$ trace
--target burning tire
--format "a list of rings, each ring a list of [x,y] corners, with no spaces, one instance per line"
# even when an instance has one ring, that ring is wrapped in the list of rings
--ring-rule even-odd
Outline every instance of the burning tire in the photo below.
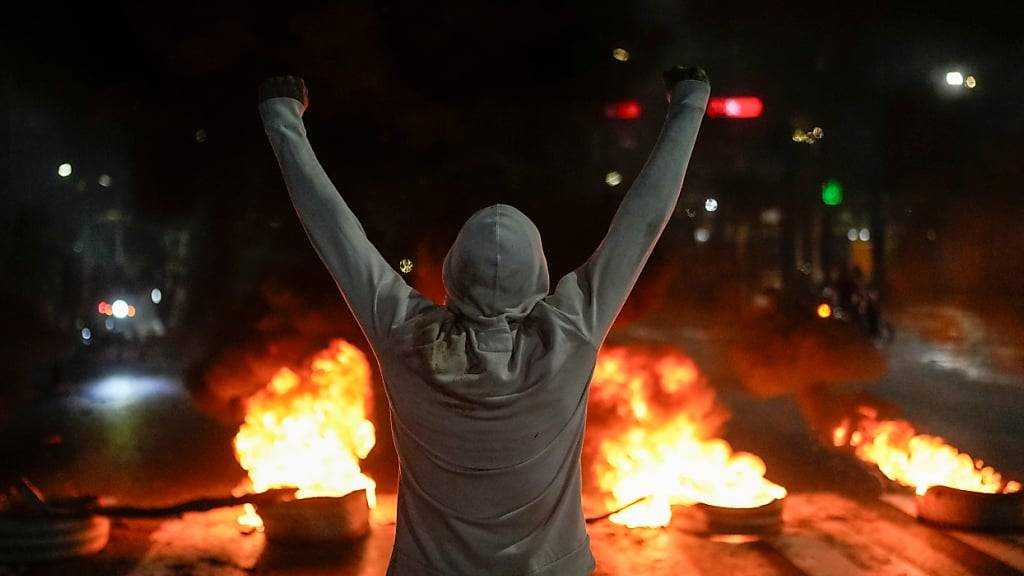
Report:
[[[782,516],[784,497],[759,507],[749,508],[733,508],[717,506],[701,503],[697,504],[698,509],[702,511],[705,517],[707,532],[711,534],[732,535],[744,535],[765,536],[780,533],[782,525]]]
[[[0,517],[0,562],[29,562],[54,560],[91,555],[99,552],[107,545],[109,538],[110,522],[109,518],[89,515],[81,517]]]
[[[369,508],[365,490],[358,490],[341,497],[316,497],[285,501],[257,507],[257,511],[263,521],[266,538],[272,543],[334,544],[353,541],[364,537],[370,533]]]
[[[922,495],[917,495],[916,500],[918,518],[923,521],[943,526],[976,530],[1005,531],[1018,529],[1024,525],[1024,492],[1002,493],[984,493],[961,490],[944,486],[932,486]]]

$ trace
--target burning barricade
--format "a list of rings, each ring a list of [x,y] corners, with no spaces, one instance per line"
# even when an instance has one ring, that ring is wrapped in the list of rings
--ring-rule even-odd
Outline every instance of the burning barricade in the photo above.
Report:
[[[371,369],[366,357],[359,349],[343,340],[334,340],[326,349],[317,353],[301,371],[282,367],[266,386],[249,400],[244,421],[234,441],[236,457],[248,474],[248,484],[239,488],[259,492],[278,487],[297,487],[296,500],[277,504],[262,511],[262,516],[249,504],[239,522],[260,529],[266,528],[268,538],[286,540],[342,540],[365,535],[369,529],[367,508],[375,507],[375,482],[361,471],[360,462],[375,445],[375,427],[367,417],[371,401]]]
[[[786,495],[785,488],[766,479],[764,461],[754,454],[734,451],[728,442],[716,437],[728,416],[716,401],[714,390],[707,385],[692,359],[673,349],[646,349],[638,347],[605,347],[600,353],[591,388],[591,414],[588,425],[588,453],[597,488],[605,497],[605,505],[616,512],[609,517],[612,522],[632,527],[666,526],[672,518],[671,506],[701,504],[709,518],[709,527],[713,525],[716,511],[722,511],[725,516],[769,518],[775,525],[780,521],[781,501]],[[737,516],[729,510],[748,511]]]
[[[875,407],[860,405],[853,416],[846,417],[831,431],[834,446],[851,448],[860,460],[874,465],[889,479],[915,491],[918,517],[926,521],[955,527],[981,529],[1012,529],[1020,524],[1024,495],[1019,482],[1006,479],[992,467],[949,444],[937,436],[919,434],[910,422],[897,418],[882,418]]]

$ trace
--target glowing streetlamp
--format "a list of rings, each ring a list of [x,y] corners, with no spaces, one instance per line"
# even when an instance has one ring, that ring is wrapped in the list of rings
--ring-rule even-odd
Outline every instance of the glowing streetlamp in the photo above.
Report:
[[[112,314],[115,318],[122,319],[128,317],[129,313],[129,306],[125,300],[118,299],[113,302],[111,306]]]

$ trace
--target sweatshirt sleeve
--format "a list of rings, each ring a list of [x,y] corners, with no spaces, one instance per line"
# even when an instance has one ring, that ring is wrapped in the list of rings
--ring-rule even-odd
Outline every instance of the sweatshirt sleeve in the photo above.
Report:
[[[307,138],[305,127],[301,118],[302,104],[293,98],[279,97],[262,102],[259,108],[265,130],[278,161],[292,202],[309,239],[342,293],[347,303],[373,347],[386,339],[392,326],[403,321],[432,303],[410,287],[387,262],[368,239],[360,223],[332,183],[318,161]]]
[[[550,300],[551,304],[573,318],[588,339],[596,346],[603,341],[639,276],[656,243],[674,211],[710,93],[710,87],[705,81],[685,80],[674,86],[667,119],[656,144],[645,166],[623,199],[601,244],[584,264],[560,280]]]

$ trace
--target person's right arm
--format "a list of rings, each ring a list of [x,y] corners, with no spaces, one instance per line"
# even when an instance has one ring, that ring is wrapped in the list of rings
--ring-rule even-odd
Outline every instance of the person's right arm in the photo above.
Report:
[[[600,345],[626,300],[674,210],[710,93],[710,86],[702,70],[677,68],[667,72],[670,106],[663,130],[645,166],[623,199],[601,244],[583,265],[560,280],[551,299],[553,305],[574,317],[586,337],[596,345]],[[680,75],[684,78],[672,84],[673,75]]]

